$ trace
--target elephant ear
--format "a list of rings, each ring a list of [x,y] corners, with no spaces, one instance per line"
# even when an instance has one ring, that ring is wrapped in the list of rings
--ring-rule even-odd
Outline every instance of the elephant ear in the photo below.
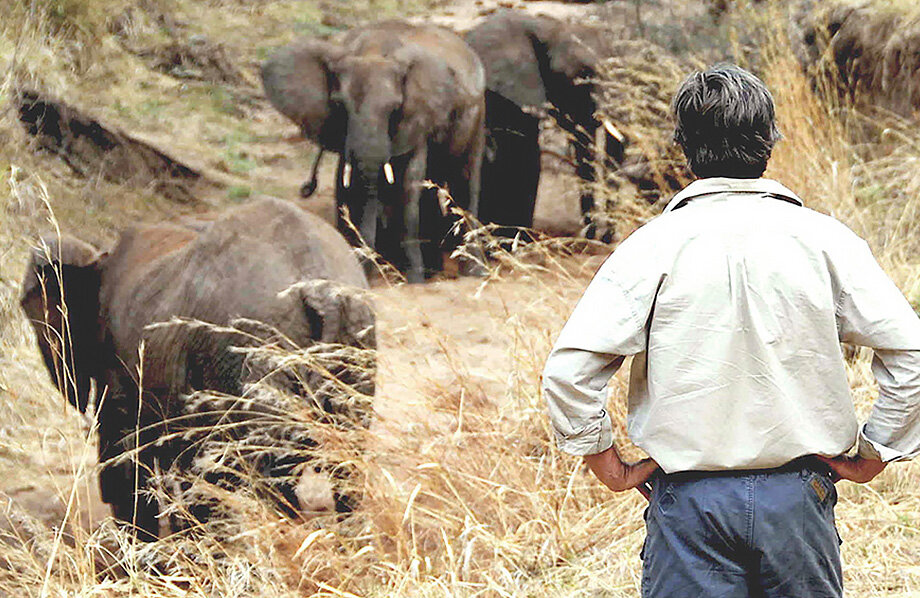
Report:
[[[71,237],[48,236],[43,237],[33,250],[22,284],[21,305],[34,329],[45,364],[54,382],[70,403],[82,412],[86,410],[91,390],[91,379],[99,379],[102,372],[101,331],[99,307],[100,273],[98,265],[100,253],[88,244]]]
[[[300,127],[304,136],[333,151],[342,151],[342,141],[345,137],[346,117],[344,106],[333,99],[338,88],[338,79],[332,66],[343,56],[343,49],[338,45],[329,41],[311,39],[295,42],[280,49],[261,66],[261,76],[266,95],[274,107]]]
[[[595,77],[597,66],[601,58],[599,51],[603,44],[602,31],[594,27],[569,25],[543,16],[544,23],[539,34],[546,45],[549,61],[550,70],[558,76],[562,76],[571,81],[578,79]]]
[[[300,283],[291,289],[298,293],[311,328],[311,336],[315,342],[341,344],[370,349],[376,349],[375,320],[374,311],[368,299],[366,291],[333,280],[318,279]]]
[[[498,12],[467,33],[466,42],[478,53],[486,72],[486,86],[489,91],[500,95],[524,109],[541,109],[547,102],[546,90],[541,72],[541,61],[546,62],[546,50],[539,37],[540,21],[535,17],[514,11],[507,10]]]

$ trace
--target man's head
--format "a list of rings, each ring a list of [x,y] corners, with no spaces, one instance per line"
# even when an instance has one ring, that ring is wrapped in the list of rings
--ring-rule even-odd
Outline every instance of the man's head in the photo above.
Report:
[[[677,91],[671,108],[676,120],[675,139],[682,147],[690,168],[697,177],[708,177],[757,178],[763,174],[773,148],[780,135],[775,123],[773,98],[763,82],[751,73],[735,65],[721,64],[701,72],[697,72],[686,78]]]

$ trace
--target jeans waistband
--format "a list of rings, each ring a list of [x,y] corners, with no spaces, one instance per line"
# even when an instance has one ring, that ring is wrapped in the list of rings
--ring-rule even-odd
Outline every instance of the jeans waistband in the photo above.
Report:
[[[828,475],[832,472],[828,466],[812,455],[807,455],[792,460],[778,467],[759,469],[739,469],[708,471],[685,471],[668,474],[661,472],[659,475],[661,479],[671,482],[682,482],[717,477],[740,477],[752,475],[763,475],[800,472],[804,470],[809,470]]]

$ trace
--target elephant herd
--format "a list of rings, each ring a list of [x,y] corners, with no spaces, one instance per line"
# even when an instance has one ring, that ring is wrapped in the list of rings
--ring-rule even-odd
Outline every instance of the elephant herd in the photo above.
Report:
[[[47,235],[34,248],[22,285],[21,306],[35,329],[42,357],[55,385],[76,409],[93,412],[98,424],[101,495],[118,519],[131,523],[139,538],[156,538],[163,519],[152,491],[156,472],[193,469],[197,449],[184,426],[193,416],[195,399],[204,392],[248,400],[267,387],[304,398],[329,418],[357,428],[369,426],[374,383],[375,314],[363,291],[369,287],[364,269],[349,244],[366,243],[417,283],[440,268],[441,244],[450,241],[453,224],[426,179],[447,188],[455,203],[481,220],[510,228],[531,226],[540,168],[539,121],[550,116],[572,135],[579,176],[590,182],[597,148],[615,161],[622,156],[623,138],[613,126],[597,120],[591,82],[597,60],[589,33],[547,18],[501,11],[468,33],[465,39],[438,27],[386,22],[358,28],[334,38],[302,40],[282,49],[263,65],[263,81],[269,101],[323,149],[339,154],[336,185],[339,230],[291,204],[275,199],[257,199],[218,216],[128,228],[106,252],[69,236]],[[329,510],[346,513],[355,504],[342,485],[343,471],[305,458],[260,464],[255,468],[270,476],[282,471],[287,480],[275,497],[285,512]],[[325,347],[365,354],[330,365],[295,359],[265,360],[266,347],[297,353]],[[298,491],[300,479],[327,473],[332,500],[315,504]],[[474,251],[465,269],[474,274],[485,256]],[[317,165],[301,193],[308,196],[315,189]],[[584,193],[582,207],[587,216],[593,206],[590,193]]]
[[[540,170],[540,118],[551,117],[570,135],[578,175],[586,182],[594,182],[596,149],[601,148],[609,162],[622,161],[625,138],[611,123],[598,120],[594,89],[603,35],[593,28],[567,24],[551,18],[508,10],[496,12],[462,37],[441,27],[389,21],[356,28],[334,38],[298,41],[280,50],[262,66],[263,85],[270,102],[299,127],[303,135],[320,146],[311,178],[300,190],[307,197],[316,189],[318,161],[325,150],[339,154],[335,197],[339,209],[338,228],[354,245],[363,242],[405,273],[411,283],[441,269],[441,246],[458,242],[450,235],[453,223],[439,204],[436,191],[421,184],[426,180],[448,189],[454,203],[485,223],[497,225],[501,233],[532,227]],[[595,235],[590,221],[595,202],[590,186],[585,184],[581,199],[586,235]],[[484,257],[481,251],[461,267],[474,273]],[[355,227],[350,227],[341,213],[346,210]]]

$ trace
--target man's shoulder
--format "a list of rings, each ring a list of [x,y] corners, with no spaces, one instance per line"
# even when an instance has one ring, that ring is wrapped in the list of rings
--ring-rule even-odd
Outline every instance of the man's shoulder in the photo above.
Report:
[[[790,226],[795,226],[803,235],[813,237],[820,241],[847,246],[862,245],[866,241],[856,233],[846,224],[833,216],[808,207],[801,207],[799,216],[790,222]]]
[[[668,209],[639,228],[628,239],[634,244],[643,244],[671,246],[678,245],[702,233],[716,233],[730,235],[746,232],[781,232],[812,239],[816,242],[851,243],[862,243],[863,239],[844,223],[835,217],[805,205],[795,196],[796,202],[765,193],[742,198],[728,191],[699,198],[678,209]],[[674,208],[674,200],[667,208]]]

